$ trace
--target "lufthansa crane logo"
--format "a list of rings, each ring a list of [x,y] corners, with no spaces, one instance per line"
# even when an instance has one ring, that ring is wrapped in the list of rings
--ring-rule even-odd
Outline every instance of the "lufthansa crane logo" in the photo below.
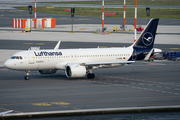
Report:
[[[153,35],[149,32],[145,33],[142,37],[142,42],[143,40],[144,45],[149,46],[153,43]]]

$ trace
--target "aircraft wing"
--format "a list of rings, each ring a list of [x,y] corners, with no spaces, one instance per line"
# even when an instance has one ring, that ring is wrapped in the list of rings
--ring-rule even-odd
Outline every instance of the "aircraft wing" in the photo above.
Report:
[[[92,62],[84,63],[85,66],[89,66],[97,68],[102,67],[109,67],[122,66],[126,64],[131,64],[136,62],[134,61],[115,61],[113,62]]]

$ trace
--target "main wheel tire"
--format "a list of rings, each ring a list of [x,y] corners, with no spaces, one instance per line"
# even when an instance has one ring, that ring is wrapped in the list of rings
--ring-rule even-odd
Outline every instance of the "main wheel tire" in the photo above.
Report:
[[[95,74],[92,73],[91,75],[91,79],[94,79],[95,78]]]
[[[90,79],[90,73],[88,73],[87,76],[88,79]]]
[[[95,74],[91,73],[88,73],[87,76],[87,78],[92,79],[96,78],[95,77]]]

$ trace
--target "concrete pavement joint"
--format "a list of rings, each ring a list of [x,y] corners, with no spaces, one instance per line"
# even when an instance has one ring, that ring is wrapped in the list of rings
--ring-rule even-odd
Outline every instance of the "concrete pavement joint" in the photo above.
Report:
[[[172,94],[179,95],[179,93],[170,92],[162,90],[158,90],[149,88],[150,89],[146,88],[142,88],[141,86],[146,86],[145,84],[143,85],[140,83],[136,84],[135,82],[130,82],[131,84],[136,85],[141,85],[139,87],[130,85],[124,85],[120,84],[119,86],[128,87],[130,87],[136,89],[142,89],[150,91],[160,92],[163,93]],[[169,90],[173,88],[166,87],[158,86],[157,87],[156,84],[168,84],[166,83],[159,82],[155,82],[154,81],[155,85],[152,85],[151,86],[151,87],[164,88]],[[101,83],[106,84],[105,83],[109,85],[111,85],[118,86],[118,84],[108,83],[104,81],[102,82]],[[90,81],[96,83],[100,83],[99,81]],[[133,80],[131,79],[127,78],[123,78],[127,80]],[[142,80],[143,82],[147,82],[148,81]],[[107,78],[108,78],[108,76],[104,76]],[[111,75],[110,78],[113,78]],[[150,86],[149,83],[147,86]],[[116,77],[115,77],[116,79],[118,78]],[[118,77],[121,78],[123,77]],[[132,79],[134,80],[136,79]],[[114,82],[113,80],[112,82]]]

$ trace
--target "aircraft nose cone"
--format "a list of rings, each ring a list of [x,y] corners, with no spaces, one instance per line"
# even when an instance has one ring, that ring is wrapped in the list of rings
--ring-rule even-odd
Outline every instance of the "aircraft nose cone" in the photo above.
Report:
[[[6,68],[10,68],[10,70],[12,66],[12,62],[10,60],[6,60],[8,61],[5,61],[4,65]]]
[[[8,61],[9,60],[5,61],[4,66],[8,68]]]

